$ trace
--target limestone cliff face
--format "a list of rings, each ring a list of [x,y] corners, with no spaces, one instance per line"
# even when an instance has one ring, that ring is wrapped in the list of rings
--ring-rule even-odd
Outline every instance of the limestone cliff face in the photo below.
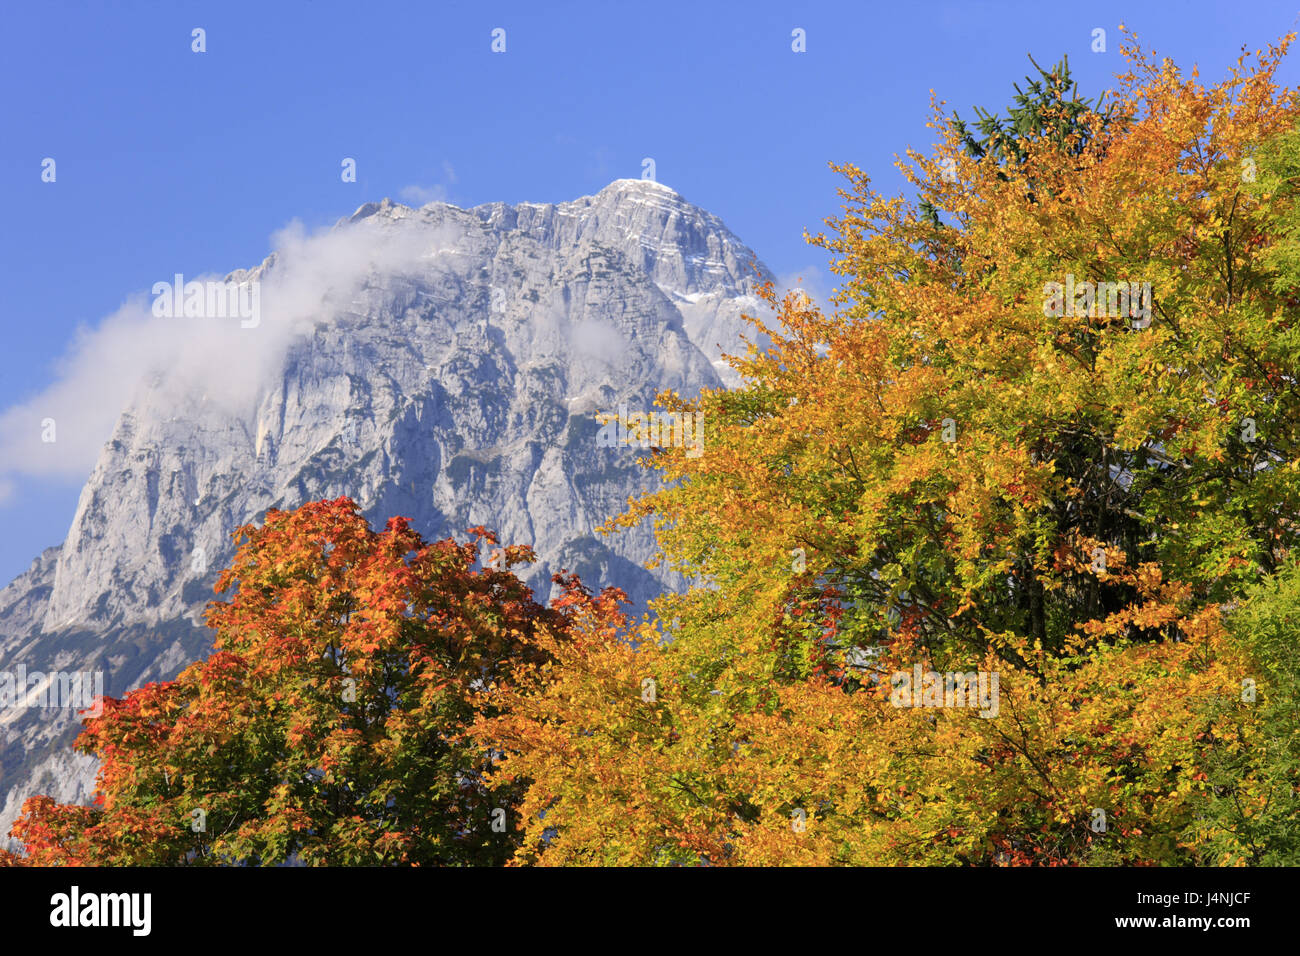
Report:
[[[594,196],[559,204],[491,204],[465,210],[437,202],[416,210],[389,202],[367,204],[335,228],[381,246],[411,249],[410,262],[388,272],[381,261],[342,299],[325,297],[237,410],[200,394],[141,383],[85,485],[67,538],[0,593],[0,670],[103,670],[107,692],[115,696],[146,681],[169,678],[210,647],[210,633],[198,623],[218,571],[232,556],[231,531],[275,508],[343,494],[355,498],[375,525],[402,514],[427,538],[455,535],[476,524],[493,528],[505,542],[532,544],[540,559],[528,576],[540,598],[548,595],[553,571],[575,569],[590,585],[618,584],[639,604],[682,582],[643,566],[655,549],[648,529],[604,539],[592,530],[653,479],[635,465],[635,450],[597,446],[595,413],[619,408],[650,409],[656,392],[671,388],[686,396],[736,382],[720,354],[741,351],[742,315],[764,310],[752,289],[771,275],[719,220],[657,183],[621,179]],[[42,791],[66,801],[87,799],[93,786],[93,762],[67,750],[76,727],[71,710],[34,708],[6,713],[0,721],[0,832],[6,832],[25,796]],[[237,277],[273,283],[283,263],[275,256]]]

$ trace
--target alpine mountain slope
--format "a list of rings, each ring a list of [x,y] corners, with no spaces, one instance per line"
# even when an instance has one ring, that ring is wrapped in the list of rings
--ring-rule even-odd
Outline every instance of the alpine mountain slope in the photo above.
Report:
[[[619,180],[593,196],[556,204],[489,204],[467,209],[434,202],[417,209],[391,202],[368,203],[327,232],[313,270],[309,243],[294,258],[278,251],[254,269],[231,274],[225,281],[258,283],[264,316],[256,327],[230,329],[254,350],[264,344],[253,380],[218,400],[201,381],[160,372],[137,386],[85,484],[65,542],[47,550],[0,593],[0,669],[33,672],[103,672],[105,692],[114,697],[145,682],[168,679],[210,649],[211,633],[200,622],[218,572],[233,555],[232,530],[275,509],[347,494],[380,527],[389,516],[404,515],[429,540],[484,524],[506,543],[530,544],[540,558],[527,577],[540,598],[549,594],[551,573],[574,569],[589,586],[617,584],[639,605],[683,581],[644,566],[655,550],[647,528],[605,538],[593,531],[653,478],[636,465],[637,449],[598,444],[597,413],[652,409],[655,393],[670,388],[685,396],[737,382],[721,355],[743,350],[744,314],[764,315],[765,305],[752,293],[771,273],[717,218],[653,181]],[[69,748],[79,725],[73,709],[30,706],[0,715],[0,833],[6,834],[27,795],[45,792],[63,802],[87,802],[93,790],[94,760]],[[276,310],[293,289],[312,306]]]

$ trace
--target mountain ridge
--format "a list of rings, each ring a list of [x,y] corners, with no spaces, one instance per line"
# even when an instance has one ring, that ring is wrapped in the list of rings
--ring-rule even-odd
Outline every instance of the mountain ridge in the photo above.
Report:
[[[545,600],[554,570],[576,570],[589,585],[619,584],[638,606],[682,580],[644,567],[655,551],[652,533],[642,527],[605,540],[593,530],[650,482],[631,449],[597,447],[595,412],[626,406],[649,409],[657,392],[670,388],[685,396],[737,382],[721,355],[741,350],[742,314],[763,311],[754,289],[772,274],[720,220],[657,183],[619,179],[596,194],[562,203],[486,203],[466,210],[443,202],[412,207],[386,200],[363,204],[314,245],[274,252],[254,268],[229,273],[228,282],[261,282],[269,309],[265,329],[241,330],[265,372],[222,398],[220,375],[205,390],[162,369],[142,383],[123,410],[85,485],[67,536],[0,591],[0,666],[103,671],[112,697],[150,680],[165,680],[211,646],[200,620],[217,572],[233,555],[230,533],[272,509],[346,493],[375,525],[399,513],[430,540],[486,524],[505,542],[531,544],[540,557],[525,578]],[[44,791],[67,803],[89,798],[94,762],[66,750],[76,725],[68,712],[35,708],[0,726],[0,826],[6,834],[25,796]]]

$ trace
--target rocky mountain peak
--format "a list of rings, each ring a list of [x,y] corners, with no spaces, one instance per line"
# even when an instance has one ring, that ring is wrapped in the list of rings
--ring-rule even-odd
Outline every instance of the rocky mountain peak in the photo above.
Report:
[[[232,276],[263,283],[263,323],[242,333],[256,362],[237,389],[220,375],[196,385],[184,376],[144,381],[121,416],[82,492],[67,538],[0,593],[0,667],[103,671],[109,694],[170,676],[209,648],[211,636],[198,622],[218,571],[232,556],[231,532],[267,511],[345,494],[357,500],[374,525],[401,514],[430,540],[486,524],[507,542],[531,544],[540,558],[528,580],[544,599],[554,571],[574,569],[591,585],[618,584],[640,605],[682,581],[644,566],[656,549],[646,528],[605,539],[593,530],[654,479],[635,464],[636,450],[598,446],[596,411],[651,407],[656,393],[670,388],[685,396],[735,381],[720,355],[741,350],[742,313],[760,311],[752,288],[768,272],[719,219],[656,182],[619,179],[596,194],[562,203],[490,203],[465,210],[442,202],[415,208],[388,200],[364,204],[321,238],[303,240]],[[0,725],[0,786],[9,791],[0,823],[6,829],[26,793],[44,791],[66,800],[89,795],[90,764],[68,760],[72,715],[32,712]]]

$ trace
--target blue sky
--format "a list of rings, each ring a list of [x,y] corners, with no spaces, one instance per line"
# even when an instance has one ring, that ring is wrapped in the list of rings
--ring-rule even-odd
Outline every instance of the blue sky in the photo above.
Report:
[[[1045,66],[1067,53],[1085,96],[1108,87],[1121,64],[1119,23],[1126,23],[1146,45],[1215,81],[1248,45],[1253,51],[1291,30],[1300,12],[1297,2],[961,3],[490,3],[282,2],[156,3],[122,0],[113,4],[7,3],[0,38],[4,149],[0,150],[0,196],[7,221],[0,238],[4,278],[0,413],[41,393],[55,378],[81,326],[92,327],[158,280],[256,265],[271,251],[271,236],[295,219],[311,231],[385,195],[416,205],[435,197],[467,206],[490,201],[561,201],[597,191],[614,178],[640,177],[643,157],[654,158],[658,180],[720,217],[780,275],[825,273],[825,257],[801,238],[839,208],[829,161],[854,161],[891,193],[902,187],[891,163],[908,145],[927,149],[930,90],[966,115],[973,103],[1001,110],[1034,57]],[[86,474],[24,475],[0,459],[0,586],[27,566],[40,550],[64,539]],[[357,160],[357,183],[341,182],[342,158]],[[1107,52],[1092,53],[1092,30],[1107,30]],[[56,159],[56,182],[40,181],[45,157]],[[206,30],[206,53],[190,50],[195,27]],[[505,29],[505,53],[491,52],[493,29]],[[795,28],[806,31],[806,53],[790,50]],[[1300,85],[1295,53],[1281,80]]]

